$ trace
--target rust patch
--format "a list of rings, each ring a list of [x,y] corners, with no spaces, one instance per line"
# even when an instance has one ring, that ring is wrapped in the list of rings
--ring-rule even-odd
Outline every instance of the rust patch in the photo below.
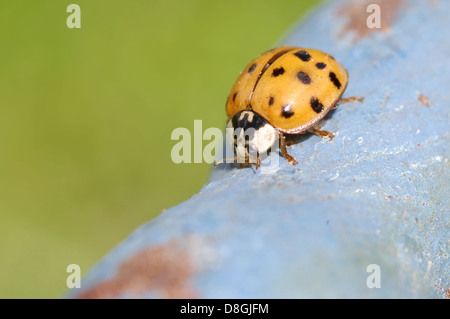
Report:
[[[429,103],[429,98],[424,95],[420,93],[417,98],[421,103],[427,107],[431,107],[431,105]]]
[[[339,8],[338,15],[346,19],[346,23],[342,30],[339,32],[338,36],[341,37],[345,36],[349,32],[354,32],[353,43],[375,32],[388,32],[405,0],[367,0],[365,1],[360,1],[347,3]],[[367,22],[368,18],[370,19],[374,11],[367,12],[369,4],[375,4],[379,6],[380,10],[380,28],[369,28]]]
[[[195,271],[193,264],[190,259],[186,245],[186,242],[182,242],[173,240],[163,245],[155,247],[148,248],[136,254],[119,266],[116,276],[112,279],[98,284],[87,291],[82,293],[75,298],[80,299],[104,299],[117,298],[125,294],[129,296],[139,297],[147,293],[155,293],[163,298],[197,298],[196,294],[190,285],[190,279]]]

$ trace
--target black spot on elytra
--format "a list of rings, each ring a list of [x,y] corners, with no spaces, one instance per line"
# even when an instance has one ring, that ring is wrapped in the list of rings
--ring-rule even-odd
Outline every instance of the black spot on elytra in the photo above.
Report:
[[[311,57],[309,53],[303,50],[301,51],[299,51],[294,54],[296,56],[301,59],[301,60],[306,62],[310,60]]]
[[[273,70],[272,76],[275,77],[279,76],[280,75],[284,74],[285,71],[283,67],[279,67],[281,68],[277,68]]]
[[[284,49],[274,54],[268,61],[264,66],[258,76],[254,84],[253,89],[254,91],[254,89],[258,84],[263,75],[272,64],[283,55],[291,51],[288,49]]]
[[[310,84],[311,82],[311,77],[310,79],[309,75],[302,71],[301,71],[297,73],[297,78],[304,84]]]
[[[269,98],[268,105],[271,106],[273,105],[274,101],[274,97],[270,96]]]
[[[248,73],[252,73],[255,69],[256,68],[256,64],[254,63],[249,67],[248,72]]]
[[[322,105],[316,97],[312,97],[310,101],[310,104],[312,108],[316,113],[320,113],[323,109],[323,103]]]
[[[336,76],[334,72],[330,72],[329,75],[329,77],[333,84],[339,89],[341,88],[341,84],[339,80]]]
[[[236,97],[238,93],[239,92],[236,92],[234,93],[232,99],[234,103],[236,98]]]
[[[319,63],[316,63],[316,67],[319,69],[324,69],[326,66],[326,64],[321,62],[317,62]]]
[[[294,114],[294,113],[291,109],[291,104],[288,104],[284,106],[283,105],[281,115],[286,118],[289,118],[293,116]]]

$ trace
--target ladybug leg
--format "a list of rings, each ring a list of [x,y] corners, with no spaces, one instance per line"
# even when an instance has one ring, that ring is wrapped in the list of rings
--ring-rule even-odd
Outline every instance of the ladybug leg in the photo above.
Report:
[[[331,141],[334,137],[334,134],[330,132],[324,130],[320,130],[315,128],[310,128],[309,131],[310,132],[316,135],[323,137],[328,137]]]
[[[256,170],[260,167],[261,161],[259,153],[257,155],[257,160],[255,164],[256,168]]]
[[[339,100],[339,104],[343,103],[354,102],[362,102],[364,101],[364,97],[356,96],[352,96],[354,97],[342,98]]]
[[[330,139],[331,141],[334,137],[334,134],[330,132],[324,130],[320,130],[316,128],[310,128],[308,131],[314,134],[322,137],[326,137]],[[347,103],[352,102],[362,102],[364,101],[364,97],[358,96],[354,96],[346,98],[341,98],[337,104]],[[334,109],[336,107],[335,105]]]
[[[234,158],[225,158],[221,160],[214,164],[214,167],[216,167],[221,164],[224,163],[228,163],[226,162],[232,160],[234,161],[230,163],[232,166],[237,159],[237,156],[232,157]]]
[[[298,164],[298,163],[295,158],[288,154],[287,151],[286,146],[285,137],[280,131],[280,149],[283,157],[290,163],[294,165]]]

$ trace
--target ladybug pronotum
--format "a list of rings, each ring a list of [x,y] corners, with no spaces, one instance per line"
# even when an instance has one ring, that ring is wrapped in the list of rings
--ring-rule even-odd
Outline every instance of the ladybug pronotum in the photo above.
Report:
[[[292,164],[297,164],[295,158],[289,155],[286,149],[285,134],[301,134],[309,131],[317,135],[332,138],[334,135],[326,131],[319,130],[313,127],[339,102],[362,101],[360,97],[340,99],[348,84],[348,74],[346,69],[330,55],[319,50],[294,47],[280,47],[263,54],[251,62],[241,73],[234,85],[228,98],[226,108],[229,121],[228,126],[237,135],[229,136],[229,140],[234,143],[235,156],[233,160],[242,159],[245,164],[255,164],[257,169],[260,164],[260,155],[268,151],[279,137],[281,154]],[[247,134],[252,129],[253,133]],[[256,153],[256,157],[251,155]]]

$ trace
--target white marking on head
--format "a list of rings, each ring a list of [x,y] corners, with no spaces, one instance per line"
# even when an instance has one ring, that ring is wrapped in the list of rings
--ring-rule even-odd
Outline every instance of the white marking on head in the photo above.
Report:
[[[240,115],[238,120],[241,121],[245,118],[246,115],[247,117],[247,121],[251,123],[252,121],[253,123],[254,113],[255,112],[249,111],[242,111]]]
[[[267,123],[267,124],[256,130],[254,138],[250,140],[250,144],[255,144],[257,149],[258,153],[263,153],[270,149],[270,147],[274,144],[276,137],[276,131],[274,127]]]

